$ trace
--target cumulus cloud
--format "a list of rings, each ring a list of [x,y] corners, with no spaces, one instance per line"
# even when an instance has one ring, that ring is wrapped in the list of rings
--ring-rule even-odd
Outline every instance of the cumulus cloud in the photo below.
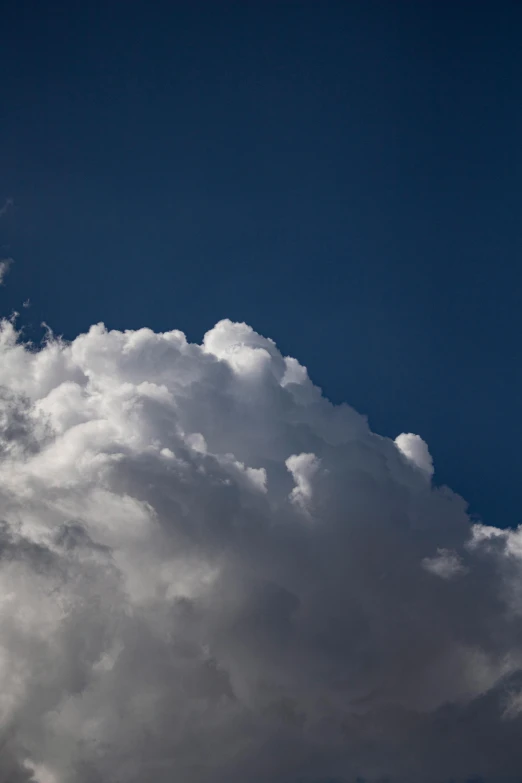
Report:
[[[372,433],[365,419],[347,405],[333,406],[311,382],[304,367],[244,324],[220,321],[198,345],[188,343],[182,332],[108,331],[100,323],[70,343],[49,335],[39,351],[22,343],[11,321],[4,321],[0,333],[0,781],[51,783],[137,783],[149,778],[158,783],[313,783],[367,781],[464,781],[477,775],[495,783],[516,781],[522,762],[519,742],[522,682],[522,532],[471,525],[462,498],[432,482],[433,465],[426,445],[418,436],[403,433],[395,442]]]
[[[426,443],[419,435],[411,433],[402,433],[394,440],[397,446],[407,459],[428,476],[432,476],[434,472],[433,461]]]

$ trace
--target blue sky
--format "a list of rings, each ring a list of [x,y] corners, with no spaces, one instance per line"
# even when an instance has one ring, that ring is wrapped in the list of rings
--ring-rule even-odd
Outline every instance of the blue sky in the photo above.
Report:
[[[470,500],[473,510],[498,525],[519,523],[521,334],[521,200],[520,5],[506,2],[497,13],[490,3],[376,2],[150,3],[132,2],[11,3],[4,9],[1,34],[2,120],[0,131],[0,194],[16,202],[1,224],[5,253],[17,259],[1,301],[4,312],[30,297],[33,308],[22,316],[36,325],[43,319],[69,338],[99,319],[111,327],[181,328],[196,340],[222,316],[247,321],[309,367],[312,377],[334,401],[346,400],[365,413],[377,431],[392,435],[408,429],[422,434],[433,452],[439,481],[448,482]]]

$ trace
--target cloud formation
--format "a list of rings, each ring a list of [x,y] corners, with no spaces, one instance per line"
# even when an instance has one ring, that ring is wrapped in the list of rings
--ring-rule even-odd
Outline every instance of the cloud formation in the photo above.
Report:
[[[6,276],[8,273],[12,264],[12,258],[5,259],[0,259],[0,285],[2,285]]]
[[[219,322],[198,346],[187,342],[182,332],[107,331],[101,323],[69,343],[49,335],[41,350],[23,344],[12,322],[4,320],[0,334],[0,781],[51,783],[172,783],[314,783],[366,781],[465,781],[476,775],[494,783],[517,781],[522,762],[519,742],[522,706],[522,532],[471,524],[462,498],[432,483],[433,464],[426,445],[417,435],[401,434],[395,442],[371,433],[366,420],[347,405],[333,406],[310,381],[305,369],[243,323]]]
[[[13,198],[9,197],[7,198],[6,198],[3,204],[0,208],[0,217],[7,213],[9,209],[13,206],[14,202]]]

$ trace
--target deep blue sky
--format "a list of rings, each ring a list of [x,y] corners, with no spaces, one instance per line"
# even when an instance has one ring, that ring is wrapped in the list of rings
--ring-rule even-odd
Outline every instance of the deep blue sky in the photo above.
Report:
[[[413,430],[429,441],[438,479],[460,491],[488,523],[520,523],[522,326],[522,4],[515,2],[274,2],[134,2],[130,0],[4,3],[0,28],[0,200],[11,196],[16,203],[0,221],[1,252],[17,261],[0,296],[0,307],[7,313],[29,296],[33,304],[21,317],[37,326],[42,319],[69,338],[101,319],[110,327],[182,328],[195,341],[222,316],[246,321],[308,366],[312,377],[334,401],[346,400],[368,415],[373,428],[384,435]]]

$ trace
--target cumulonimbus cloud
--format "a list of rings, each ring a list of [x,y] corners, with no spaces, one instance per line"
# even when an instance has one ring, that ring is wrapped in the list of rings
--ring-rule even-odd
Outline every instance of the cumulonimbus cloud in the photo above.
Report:
[[[418,436],[403,433],[395,442],[372,433],[365,419],[347,405],[333,406],[310,381],[305,369],[243,323],[219,322],[199,346],[187,342],[182,332],[108,331],[100,323],[70,343],[50,336],[40,349],[22,343],[12,322],[4,320],[0,335],[0,781],[51,783],[168,783],[325,783],[329,781],[465,781],[475,774],[495,783],[518,780],[522,759],[518,738],[522,705],[522,532],[471,524],[462,498],[432,482],[433,465],[426,445]]]

